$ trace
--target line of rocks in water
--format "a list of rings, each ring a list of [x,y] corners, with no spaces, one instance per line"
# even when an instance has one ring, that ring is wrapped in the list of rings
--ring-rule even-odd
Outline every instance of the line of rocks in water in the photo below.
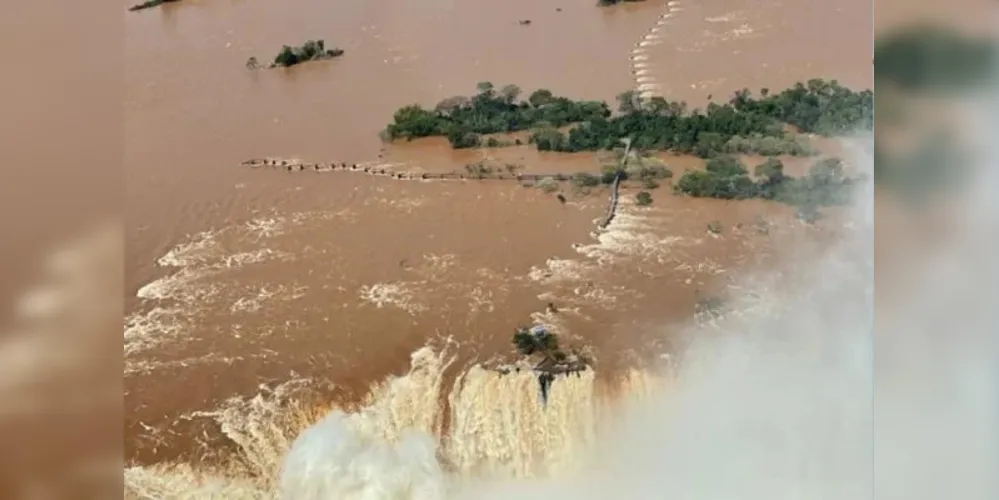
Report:
[[[263,159],[252,159],[242,162],[242,166],[253,168],[267,167],[281,169],[291,172],[299,171],[330,172],[336,171],[361,173],[369,175],[388,177],[401,180],[498,180],[521,181],[539,181],[546,178],[550,178],[556,181],[570,181],[574,176],[566,174],[514,174],[492,173],[485,174],[450,172],[451,173],[399,172],[392,168],[404,165],[400,163],[380,163],[376,162],[360,163],[335,162],[323,163],[312,163],[283,159],[265,158]]]
[[[535,182],[548,178],[562,182],[572,180],[573,176],[565,174],[534,174],[468,173],[429,173],[401,172],[395,171],[392,167],[405,165],[400,163],[380,163],[376,162],[360,163],[335,162],[323,163],[311,163],[285,159],[265,158],[245,160],[241,165],[252,168],[269,167],[283,169],[290,172],[298,171],[331,172],[339,171],[361,173],[368,175],[387,177],[399,180],[506,180],[522,182]],[[622,175],[618,174],[611,185],[609,205],[604,217],[597,224],[598,229],[605,229],[614,219],[619,203],[619,191]]]

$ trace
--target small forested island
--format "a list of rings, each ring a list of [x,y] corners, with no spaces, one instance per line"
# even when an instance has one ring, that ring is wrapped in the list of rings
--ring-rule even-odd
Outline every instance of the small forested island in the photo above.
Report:
[[[836,135],[873,127],[873,90],[854,91],[834,81],[814,79],[776,93],[763,88],[758,99],[747,89],[738,90],[726,104],[710,103],[705,110],[688,111],[686,104],[657,97],[642,99],[632,90],[618,96],[617,114],[603,101],[575,101],[542,89],[536,90],[525,100],[518,100],[522,90],[515,85],[507,85],[498,90],[489,82],[480,82],[477,95],[453,97],[443,100],[431,111],[414,104],[399,109],[384,133],[387,139],[411,139],[433,136],[446,136],[454,149],[484,146],[481,135],[531,130],[530,140],[539,150],[566,152],[608,150],[618,146],[621,138],[630,136],[633,147],[646,150],[671,151],[708,158],[721,154],[808,155],[815,153],[801,134]]]
[[[709,104],[705,111],[688,111],[685,103],[656,98],[642,99],[633,91],[619,94],[616,113],[603,101],[575,101],[542,89],[532,92],[526,100],[519,99],[521,88],[510,84],[497,90],[491,82],[480,82],[477,95],[446,98],[431,111],[414,104],[399,109],[383,133],[388,140],[445,136],[454,148],[506,145],[493,137],[483,140],[482,135],[530,131],[529,142],[539,150],[562,152],[611,150],[619,155],[598,174],[559,175],[536,181],[534,185],[552,194],[559,190],[559,181],[570,181],[576,191],[616,182],[638,181],[645,190],[658,188],[661,180],[672,179],[672,172],[649,152],[667,151],[707,158],[706,169],[687,172],[673,182],[673,191],[682,195],[732,200],[754,198],[774,200],[796,206],[802,219],[815,220],[818,207],[844,204],[852,186],[859,180],[845,175],[842,161],[834,157],[816,160],[805,177],[786,176],[782,162],[774,156],[817,154],[803,134],[840,135],[873,128],[873,91],[853,91],[833,81],[814,79],[774,94],[763,88],[758,99],[746,89],[740,90],[725,104]],[[482,163],[466,166],[470,176],[482,178],[503,175],[503,168]],[[756,154],[770,157],[751,172],[735,155]],[[652,197],[647,191],[635,200],[640,205],[651,205]],[[630,154],[621,153],[622,138],[628,138]]]
[[[845,174],[843,161],[838,158],[823,158],[813,163],[804,177],[793,177],[784,174],[782,162],[775,158],[770,158],[754,168],[754,176],[750,177],[748,169],[737,158],[730,156],[720,156],[707,161],[705,170],[688,171],[676,181],[673,188],[676,193],[697,197],[706,197],[730,200],[756,198],[776,201],[797,207],[800,218],[810,222],[818,218],[818,208],[848,204],[854,185],[862,181],[863,177],[851,177]]]
[[[521,327],[515,330],[512,341],[518,353],[526,357],[540,358],[533,368],[538,377],[541,399],[546,402],[551,384],[557,375],[577,373],[587,369],[592,365],[591,360],[573,348],[567,352],[559,346],[557,334],[549,331],[544,326],[536,326],[532,328]]]
[[[137,11],[146,9],[158,6],[166,3],[170,3],[180,1],[178,0],[146,0],[145,2],[138,4],[132,6],[127,9],[130,11]]]
[[[297,47],[293,47],[285,45],[268,67],[270,68],[279,67],[289,67],[309,61],[323,60],[335,58],[344,54],[344,50],[335,47],[331,49],[326,49],[324,40],[308,40],[302,45]],[[250,57],[246,64],[247,68],[252,69],[257,69],[260,67],[256,57]]]

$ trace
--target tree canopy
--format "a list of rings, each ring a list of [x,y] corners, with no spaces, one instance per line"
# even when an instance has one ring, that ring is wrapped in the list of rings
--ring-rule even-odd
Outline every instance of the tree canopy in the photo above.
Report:
[[[820,207],[848,204],[854,187],[861,179],[849,177],[844,172],[842,159],[834,158],[822,158],[813,163],[804,177],[792,177],[784,174],[782,162],[772,157],[755,168],[755,179],[749,176],[748,170],[737,158],[729,156],[719,156],[708,161],[705,170],[690,170],[680,177],[674,185],[674,190],[679,193],[696,197],[707,197],[732,200],[737,199],[760,198],[783,202],[811,212]]]
[[[398,109],[386,130],[389,139],[410,139],[432,136],[445,136],[456,149],[482,145],[481,135],[530,130],[532,143],[540,150],[570,152],[611,149],[619,145],[621,137],[630,137],[634,147],[646,150],[668,150],[708,158],[721,154],[809,155],[814,153],[805,140],[786,130],[789,124],[805,134],[836,135],[873,128],[873,91],[854,91],[834,81],[814,79],[776,93],[763,89],[756,99],[747,88],[739,91],[725,104],[710,103],[706,109],[688,111],[686,103],[666,100],[662,98],[641,99],[632,91],[619,96],[617,114],[603,101],[577,101],[558,96],[546,89],[535,90],[526,100],[518,100],[522,90],[514,85],[505,85],[499,92],[491,82],[481,82],[474,97],[457,96],[443,100],[431,111],[414,104]]]
[[[338,48],[326,49],[324,40],[308,40],[302,46],[296,47],[284,46],[275,58],[273,64],[275,66],[289,67],[307,61],[327,59],[338,57],[344,54],[343,50]]]

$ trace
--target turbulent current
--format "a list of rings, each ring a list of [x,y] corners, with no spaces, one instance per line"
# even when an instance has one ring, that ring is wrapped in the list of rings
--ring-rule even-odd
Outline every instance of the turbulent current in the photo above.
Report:
[[[690,326],[682,335],[686,341],[668,371],[651,369],[608,381],[591,370],[556,378],[545,401],[540,397],[537,376],[527,368],[503,373],[478,366],[459,366],[449,344],[425,347],[412,354],[410,370],[374,386],[364,404],[354,408],[332,408],[295,402],[296,386],[308,381],[291,381],[248,399],[233,399],[217,411],[188,416],[214,419],[240,451],[217,465],[164,464],[125,470],[126,491],[137,498],[227,498],[360,499],[627,498],[802,500],[814,498],[854,500],[870,497],[871,465],[871,392],[872,210],[869,196],[859,196],[860,201],[845,217],[847,236],[833,246],[805,251],[770,274],[744,277],[730,314],[709,325]]]

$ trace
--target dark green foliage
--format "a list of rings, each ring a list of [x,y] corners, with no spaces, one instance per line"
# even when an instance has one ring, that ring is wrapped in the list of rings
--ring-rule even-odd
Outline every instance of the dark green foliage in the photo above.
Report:
[[[725,199],[737,199],[758,198],[769,199],[811,210],[816,207],[842,205],[848,203],[854,186],[859,181],[844,174],[842,161],[836,158],[825,158],[814,163],[806,176],[799,178],[784,175],[782,163],[775,159],[769,159],[755,169],[756,181],[749,177],[747,170],[737,159],[730,157],[719,157],[708,161],[705,170],[688,171],[675,183],[674,188],[677,192],[691,196]]]
[[[460,129],[454,128],[447,133],[448,140],[454,149],[461,149],[477,147],[481,144],[481,139],[480,135],[475,133],[464,131]]]
[[[620,114],[612,117],[609,106],[604,102],[570,100],[543,89],[534,91],[526,101],[516,101],[521,89],[508,85],[498,92],[487,81],[479,85],[479,92],[476,96],[450,98],[437,105],[432,112],[415,106],[404,115],[397,112],[387,131],[390,138],[409,138],[446,135],[452,142],[464,145],[468,133],[485,134],[532,130],[531,141],[540,150],[565,152],[610,150],[619,146],[621,138],[629,137],[633,148],[643,150],[668,150],[707,158],[726,153],[750,153],[807,155],[813,153],[805,140],[784,131],[785,124],[793,125],[803,132],[830,135],[871,128],[873,124],[873,91],[855,92],[836,83],[814,79],[778,93],[761,92],[761,98],[753,98],[747,90],[737,91],[728,104],[711,104],[703,111],[688,112],[685,103],[667,101],[661,98],[640,99],[633,93],[627,92],[618,97]],[[573,128],[566,133],[559,130],[574,123]]]
[[[708,197],[724,199],[744,199],[758,196],[759,191],[755,183],[749,178],[747,169],[737,158],[729,156],[722,156],[708,160],[705,171],[687,171],[675,184],[675,190],[681,193],[697,197]]]
[[[721,177],[726,177],[743,176],[749,174],[744,165],[737,158],[730,156],[722,156],[707,160],[705,168],[706,171]]]
[[[635,170],[631,173],[630,177],[635,177],[641,180],[667,179],[672,178],[673,174],[667,167],[656,165],[644,165]]]
[[[760,134],[754,134],[749,137],[735,136],[731,137],[720,151],[729,154],[756,154],[764,156],[777,156],[782,155],[805,156],[814,155],[815,151],[806,137],[799,135],[793,135],[789,134],[781,137],[773,136],[764,136]]]
[[[540,353],[548,357],[554,356],[559,350],[557,335],[543,330],[537,333],[532,332],[529,328],[518,328],[515,332],[513,338],[513,343],[518,352],[525,356],[529,356],[536,353]]]
[[[877,83],[891,83],[908,90],[957,90],[985,83],[995,77],[997,55],[992,39],[971,37],[947,27],[928,25],[917,25],[893,32],[876,40],[874,50],[874,72]]]
[[[326,49],[323,40],[309,40],[299,47],[284,46],[274,60],[273,65],[278,66],[289,67],[304,62],[318,60],[329,59],[343,55],[344,51],[338,48]]]
[[[652,197],[650,193],[646,191],[641,191],[636,194],[636,204],[640,206],[646,206],[651,205],[653,201]]]
[[[564,150],[563,144],[559,143],[562,137],[555,128],[571,124],[609,117],[611,112],[605,103],[593,101],[574,101],[553,95],[550,91],[538,90],[531,94],[527,101],[517,101],[521,89],[513,85],[504,86],[498,93],[490,82],[483,82],[478,85],[479,93],[469,98],[457,97],[447,99],[438,104],[433,111],[426,111],[416,105],[407,106],[408,110],[405,114],[396,113],[393,123],[386,129],[391,138],[414,138],[441,135],[447,136],[452,145],[460,144],[464,147],[469,147],[464,139],[470,134],[507,133],[535,129],[532,139],[540,150]]]
[[[870,90],[856,92],[842,86],[835,80],[810,79],[805,83],[800,82],[778,94],[771,94],[760,99],[753,99],[747,89],[737,92],[728,104],[740,113],[759,114],[771,117],[780,122],[793,125],[803,132],[824,135],[837,135],[849,133],[859,129],[868,130],[873,129],[873,105],[874,93]]]
[[[769,158],[763,163],[755,167],[754,174],[757,179],[758,196],[768,199],[774,199],[778,188],[783,184],[786,179],[783,171],[784,167],[782,162],[774,158]]]
[[[561,151],[565,149],[566,139],[564,135],[554,128],[550,127],[542,127],[533,131],[530,137],[529,141],[534,144],[539,151]]]

